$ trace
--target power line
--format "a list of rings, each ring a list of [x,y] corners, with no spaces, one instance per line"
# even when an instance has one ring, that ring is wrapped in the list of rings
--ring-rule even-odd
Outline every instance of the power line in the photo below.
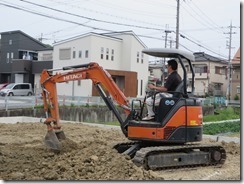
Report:
[[[203,23],[202,19],[199,19],[191,13],[192,11],[191,12],[186,9],[184,5],[183,7],[182,5],[183,9],[185,9],[186,13],[187,13],[194,19],[199,23],[211,30],[214,31],[216,31],[214,28],[210,27],[204,22]]]
[[[185,1],[185,4],[192,10],[188,11],[186,10],[188,14],[189,14],[195,19],[199,22],[203,24],[202,25],[206,26],[208,29],[215,30],[216,32],[216,27],[222,34],[222,31],[217,24],[212,21],[213,20],[209,21],[210,20],[206,18],[207,16],[194,4],[198,10],[197,12],[194,7],[193,9],[188,2],[187,4]],[[190,12],[194,12],[200,19],[197,19],[195,15],[194,17]],[[205,15],[203,16],[202,16],[198,13],[201,12],[203,14]],[[191,1],[192,3],[194,2],[192,1]]]
[[[191,31],[205,31],[210,29],[208,28],[196,28],[194,29],[185,29],[183,30],[188,32]],[[212,27],[212,29],[222,29],[225,27]]]
[[[119,25],[131,27],[141,28],[146,29],[150,29],[154,30],[163,31],[163,29],[154,28],[142,26],[135,25],[129,24],[120,23],[109,21],[101,20],[93,18],[87,17],[88,16],[83,16],[72,13],[65,11],[54,8],[52,8],[42,5],[28,1],[24,0],[19,0],[36,6],[37,6],[48,9],[58,12],[74,16],[81,18],[87,19],[91,21],[101,22],[106,23],[117,25]]]
[[[146,24],[151,25],[162,27],[162,25],[156,24],[151,23],[139,20],[133,19],[131,18],[118,16],[113,14],[108,14],[110,13],[98,11],[94,9],[90,9],[83,7],[82,7],[78,5],[70,5],[70,3],[58,2],[57,2],[53,0],[47,0],[50,1],[57,3],[61,5],[69,6],[69,7],[81,9],[89,12],[92,12],[108,16],[115,18],[123,19],[124,20],[137,22]],[[151,18],[153,16],[154,18],[154,15],[152,14],[150,14]],[[133,13],[135,13],[134,11]]]
[[[122,11],[125,12],[136,14],[150,16],[154,16],[155,18],[155,12],[151,13],[153,12],[147,12],[139,10],[131,9],[130,6],[128,6],[125,8],[120,8],[122,7],[117,5],[119,4],[115,4],[110,2],[105,1],[107,2],[102,2],[102,0],[95,0],[98,5],[111,9],[111,8],[120,10],[124,10]],[[172,8],[172,6],[168,5],[166,5],[170,8]],[[159,16],[161,17],[162,14],[160,12]],[[141,2],[140,3],[141,5]]]
[[[13,8],[19,10],[28,12],[34,14],[42,16],[53,19],[66,22],[78,25],[85,27],[86,27],[97,30],[108,31],[112,31],[114,30],[110,30],[97,27],[85,25],[84,23],[80,23],[76,22],[61,18],[56,17],[49,15],[48,15],[30,10],[23,8],[7,4],[1,3],[0,4],[1,5],[6,6],[10,8]],[[197,43],[194,41],[181,34],[181,37],[188,38],[186,39],[197,45],[203,48],[204,48],[209,51],[218,55],[221,55],[213,51],[208,48],[201,45],[202,44]],[[146,36],[144,35],[139,35],[137,36],[143,37],[155,39],[160,40],[159,38]],[[156,29],[152,28],[150,29],[154,30]],[[158,29],[162,31],[164,29]],[[174,32],[175,34],[175,31],[171,31]],[[68,11],[67,13],[69,13]]]
[[[191,2],[199,11],[200,12],[204,15],[200,17],[202,17],[208,19],[206,20],[210,20],[208,21],[213,25],[217,27],[215,28],[219,28],[219,25],[217,24],[207,15],[193,2],[195,1],[191,1]]]
[[[208,50],[208,51],[223,57],[227,58],[227,56],[222,55],[214,51],[213,51],[206,47],[190,39],[184,35],[180,34],[181,37],[188,40],[193,43],[199,46],[200,47],[204,48],[204,49]]]
[[[181,37],[186,39],[199,46],[215,54],[221,55],[217,53],[198,43],[181,34],[180,32],[179,34],[179,14],[180,4],[181,6],[180,0],[177,0],[177,14],[176,33],[175,31],[176,37],[176,48],[178,48],[179,42],[179,36],[181,36]],[[191,13],[190,15],[192,16]],[[225,55],[224,57],[226,57]]]
[[[76,21],[71,21],[66,19],[60,18],[45,14],[41,13],[26,9],[11,5],[2,3],[0,3],[0,5],[6,6],[7,7],[12,8],[23,11],[34,14],[45,17],[61,21],[69,23],[76,24],[82,26],[91,28],[96,30],[111,31],[113,30],[111,30],[105,29],[92,26],[89,26],[82,23],[74,22]]]

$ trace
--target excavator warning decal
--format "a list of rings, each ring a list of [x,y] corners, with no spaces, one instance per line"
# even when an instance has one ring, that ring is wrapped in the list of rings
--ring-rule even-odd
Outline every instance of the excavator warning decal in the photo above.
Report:
[[[197,120],[190,120],[190,125],[198,125],[196,121]]]

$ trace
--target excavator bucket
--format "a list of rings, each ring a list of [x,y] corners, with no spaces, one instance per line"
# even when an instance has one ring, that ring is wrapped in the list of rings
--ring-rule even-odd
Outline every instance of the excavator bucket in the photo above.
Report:
[[[49,130],[46,135],[44,139],[44,142],[47,147],[51,149],[59,151],[59,149],[60,151],[62,147],[61,143],[58,138],[56,134],[53,130]]]
[[[56,137],[57,135],[58,140],[65,140],[66,138],[66,137],[63,130],[58,130],[60,131],[55,131]]]

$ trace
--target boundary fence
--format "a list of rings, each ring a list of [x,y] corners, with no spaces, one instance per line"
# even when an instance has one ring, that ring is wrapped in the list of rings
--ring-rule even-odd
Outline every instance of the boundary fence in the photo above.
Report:
[[[38,96],[6,96],[4,97],[0,97],[0,109],[11,110],[9,109],[28,108],[32,108],[34,109],[35,107],[43,105],[42,97]],[[73,96],[69,96],[61,95],[63,96],[58,96],[58,99],[59,105],[64,106],[104,106],[106,105],[102,98],[103,97],[96,96],[98,97],[90,96],[92,97]],[[213,98],[199,98],[203,106],[221,105],[222,106],[233,106],[240,107],[240,101],[230,100],[231,101],[225,100],[224,104],[223,102],[219,103],[216,103],[216,100]],[[133,99],[136,99],[143,100],[143,98],[129,98],[130,103]]]

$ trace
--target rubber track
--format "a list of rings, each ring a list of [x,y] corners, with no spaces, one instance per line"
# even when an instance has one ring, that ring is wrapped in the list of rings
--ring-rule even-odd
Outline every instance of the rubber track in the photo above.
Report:
[[[225,162],[226,158],[226,153],[223,147],[219,146],[211,145],[182,145],[178,146],[166,146],[148,147],[142,148],[136,152],[136,153],[133,159],[131,160],[138,166],[142,166],[146,169],[159,170],[168,169],[172,169],[188,167],[207,166],[217,165],[220,166]],[[216,150],[220,151],[221,155],[221,159],[217,162],[216,161],[208,163],[208,164],[193,165],[175,166],[167,167],[163,167],[159,166],[158,168],[150,168],[150,166],[148,166],[147,159],[148,156],[154,154],[172,153],[183,152],[187,152],[193,149],[198,149],[208,151],[212,150]]]

